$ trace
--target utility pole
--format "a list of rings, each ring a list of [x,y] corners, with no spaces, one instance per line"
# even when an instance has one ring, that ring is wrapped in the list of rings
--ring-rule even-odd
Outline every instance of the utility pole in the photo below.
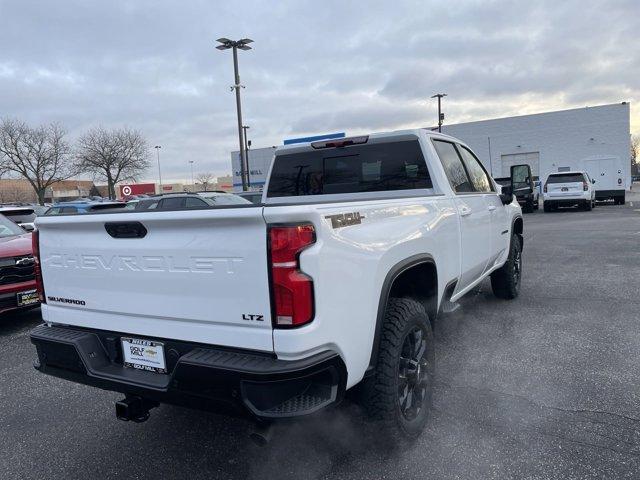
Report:
[[[247,130],[251,127],[244,125],[242,126],[244,138],[244,146],[246,162],[247,180],[247,189],[249,189],[251,185],[250,184],[250,176],[249,153],[249,149],[251,142],[247,136]]]
[[[246,191],[248,187],[248,167],[246,161],[246,154],[244,146],[243,135],[241,105],[240,88],[244,88],[240,83],[240,79],[238,67],[238,62],[237,49],[249,50],[253,47],[248,46],[253,40],[245,38],[235,41],[223,37],[217,40],[220,44],[215,49],[223,50],[232,49],[234,65],[234,71],[235,83],[231,88],[233,91],[235,88],[236,98],[237,116],[240,156],[241,172],[243,191]]]
[[[444,115],[441,111],[441,99],[448,95],[445,93],[439,93],[434,95],[430,98],[437,98],[438,100],[438,131],[441,132],[441,128],[444,120]]]
[[[158,193],[162,193],[162,181],[161,174],[160,161],[159,152],[162,147],[158,145],[157,144],[154,148],[156,149],[157,154],[157,158],[159,177],[159,188],[160,192]]]
[[[194,162],[193,160],[189,160],[190,165],[191,169],[191,183],[193,189],[195,187],[194,182],[193,164]]]

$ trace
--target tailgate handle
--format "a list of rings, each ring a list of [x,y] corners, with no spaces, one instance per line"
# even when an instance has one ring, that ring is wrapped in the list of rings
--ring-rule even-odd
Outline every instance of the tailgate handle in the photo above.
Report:
[[[146,236],[147,232],[146,228],[139,222],[109,222],[105,223],[105,229],[110,236],[114,238],[125,238],[129,239],[136,238],[143,238]]]

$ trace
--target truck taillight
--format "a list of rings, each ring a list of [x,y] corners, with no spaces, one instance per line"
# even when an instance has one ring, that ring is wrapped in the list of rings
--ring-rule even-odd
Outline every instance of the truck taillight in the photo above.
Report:
[[[588,183],[585,181],[583,181],[583,191],[588,191]]]
[[[34,259],[34,273],[36,282],[36,286],[39,297],[41,303],[46,303],[46,299],[44,289],[42,277],[40,258],[39,237],[39,230],[34,230],[31,235],[32,235],[32,252]]]
[[[547,193],[547,183],[545,183],[543,188],[543,192],[546,193]]]
[[[302,251],[316,242],[314,226],[310,224],[296,224],[298,225],[274,226],[269,228],[269,248],[272,286],[272,300],[274,307],[274,327],[297,327],[308,323],[314,318],[314,303],[313,280],[300,270],[299,256]]]

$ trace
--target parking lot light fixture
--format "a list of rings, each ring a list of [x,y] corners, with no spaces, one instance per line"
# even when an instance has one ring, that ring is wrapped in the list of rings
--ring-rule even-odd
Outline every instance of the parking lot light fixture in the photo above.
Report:
[[[162,193],[162,183],[161,172],[160,161],[159,152],[162,147],[160,145],[156,145],[154,148],[156,149],[157,155],[158,170],[159,176],[159,185],[160,193]]]
[[[246,160],[246,153],[244,145],[243,136],[240,90],[243,87],[240,83],[240,79],[238,67],[238,60],[237,51],[238,49],[246,51],[252,48],[249,44],[254,42],[248,38],[243,38],[237,41],[231,40],[225,37],[222,37],[216,40],[221,44],[216,46],[216,49],[223,51],[224,50],[232,49],[233,54],[235,82],[231,89],[235,90],[236,98],[238,129],[240,156],[240,162],[243,191],[247,191],[249,182],[248,175],[248,168]]]
[[[441,111],[441,99],[448,95],[445,93],[438,93],[434,95],[430,98],[437,98],[438,100],[438,132],[441,132],[441,128],[444,120],[444,115]]]

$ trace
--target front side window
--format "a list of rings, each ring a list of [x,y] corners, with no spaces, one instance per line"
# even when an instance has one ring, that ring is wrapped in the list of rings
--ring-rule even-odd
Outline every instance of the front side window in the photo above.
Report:
[[[356,145],[339,148],[320,149],[288,154],[284,153],[275,157],[267,197],[280,197],[388,191],[432,188],[432,183],[421,148],[417,140],[388,142]]]
[[[472,152],[463,146],[459,146],[459,150],[466,166],[474,189],[479,192],[490,192],[493,190],[492,185],[487,174],[479,161]]]
[[[461,159],[456,150],[454,144],[446,141],[437,140],[433,140],[434,146],[441,161],[454,192],[459,193],[473,192],[474,190]]]

